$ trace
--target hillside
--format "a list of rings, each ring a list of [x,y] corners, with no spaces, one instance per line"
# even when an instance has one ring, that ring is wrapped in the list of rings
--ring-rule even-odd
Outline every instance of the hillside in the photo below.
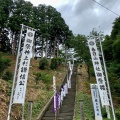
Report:
[[[53,94],[52,80],[52,76],[55,75],[56,77],[57,83],[57,87],[58,89],[60,85],[64,78],[66,71],[65,67],[62,65],[56,70],[57,71],[48,69],[44,70],[41,70],[38,68],[39,64],[39,60],[31,59],[31,62],[29,74],[27,85],[26,97],[25,108],[25,119],[27,119],[28,103],[28,101],[33,101],[33,107],[32,116],[32,120],[36,120],[37,117],[42,110]],[[84,104],[84,109],[85,119],[93,120],[94,116],[92,101],[90,89],[90,83],[96,83],[95,78],[91,76],[89,81],[88,78],[87,68],[86,64],[81,64],[78,66],[77,75],[77,85],[76,100],[76,104],[74,120],[80,120],[80,107],[79,109],[80,100],[83,100]],[[5,120],[7,119],[7,115],[10,97],[11,88],[12,84],[12,80],[7,81],[0,79],[0,120]],[[13,105],[11,116],[12,120],[21,120],[21,113],[22,109],[21,105]],[[47,84],[46,82],[41,80],[36,83],[35,76],[36,78],[36,73],[40,73],[44,75],[44,77],[47,76],[46,79],[50,77],[51,77],[51,82],[50,80]],[[115,110],[117,118],[119,118],[119,108],[120,110],[119,103],[119,98],[117,98],[114,96],[113,95],[113,100],[115,108]],[[14,73],[15,59],[16,59],[14,56],[8,55],[3,56],[12,60],[11,65],[8,69],[13,73]],[[107,120],[105,111],[103,108],[102,113],[104,118],[105,116],[104,120]]]
[[[25,108],[25,118],[27,118],[27,109],[28,111],[27,105],[28,101],[33,101],[33,119],[37,118],[37,116],[40,112],[41,110],[51,97],[53,95],[52,78],[51,80],[48,84],[44,83],[41,79],[36,85],[35,77],[36,75],[34,74],[39,73],[40,73],[44,75],[45,76],[49,77],[52,77],[54,75],[56,76],[57,86],[58,88],[65,75],[64,66],[61,65],[56,71],[48,69],[46,70],[41,70],[38,68],[39,64],[39,60],[32,59],[31,62],[29,74],[27,85],[26,97]],[[0,79],[0,120],[5,120],[7,119],[7,115],[9,103],[10,97],[11,88],[12,84],[12,80],[7,81]],[[13,106],[12,110],[11,115],[13,119],[13,120],[17,119],[18,120],[20,119],[21,120],[21,105],[13,105]],[[5,57],[9,57],[12,61],[11,65],[8,69],[14,73],[15,59],[15,57],[11,56],[7,55],[9,56],[5,56]]]

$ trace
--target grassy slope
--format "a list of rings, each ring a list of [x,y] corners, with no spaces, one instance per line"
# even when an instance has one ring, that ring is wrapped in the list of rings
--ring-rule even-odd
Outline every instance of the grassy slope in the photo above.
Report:
[[[53,76],[54,75],[56,76],[57,86],[58,88],[60,84],[64,77],[65,73],[63,66],[60,66],[56,71],[48,69],[49,70],[39,70],[38,66],[40,61],[32,59],[31,62],[30,68],[29,75],[27,83],[26,99],[25,106],[25,120],[27,117],[27,110],[28,110],[27,106],[28,100],[33,101],[33,112],[32,110],[33,116],[33,120],[35,120],[42,109],[51,97],[53,95],[52,78],[51,80],[49,84],[50,85],[47,85],[41,81],[36,84],[35,77],[35,73],[38,72],[43,73],[49,76]],[[10,81],[5,81],[0,79],[0,120],[5,120],[7,119],[7,115],[9,103],[10,97],[11,88],[12,84],[12,80]],[[22,108],[21,105],[13,105],[12,108],[11,117],[13,120],[18,119],[18,120],[21,119],[21,112]],[[17,59],[13,56],[8,56],[4,56],[10,58],[12,61],[12,65],[8,69],[14,73],[15,59]]]
[[[78,69],[77,82],[78,83],[76,97],[76,104],[75,113],[74,120],[81,120],[80,115],[80,100],[83,100],[84,106],[84,112],[85,120],[94,120],[94,113],[92,101],[90,89],[90,83],[96,83],[96,81],[94,77],[91,77],[89,82],[87,79],[88,79],[87,71],[86,67],[87,68],[84,64],[83,67],[78,66]],[[105,109],[102,108],[102,116],[105,116],[106,114]],[[103,120],[108,120],[110,119],[108,119],[104,117]],[[112,116],[110,120],[112,120],[113,120]],[[119,109],[116,109],[117,112]]]
[[[32,59],[31,61],[31,65],[27,85],[26,99],[25,106],[25,120],[27,117],[27,104],[29,100],[32,100],[33,102],[33,120],[35,120],[42,109],[47,102],[53,94],[52,81],[51,82],[48,90],[48,86],[42,82],[41,81],[36,85],[35,79],[35,75],[33,75],[37,72],[45,73],[47,75],[53,75],[57,76],[57,85],[58,87],[63,79],[64,74],[65,76],[65,72],[63,66],[62,66],[56,71],[48,70],[50,69],[43,71],[38,69],[39,61],[37,60]],[[93,111],[92,100],[90,90],[90,83],[95,83],[95,78],[91,78],[91,80],[89,81],[87,81],[88,77],[86,73],[87,73],[87,71],[86,66],[82,67],[78,67],[78,75],[77,77],[78,83],[76,97],[76,105],[75,116],[74,120],[80,120],[80,104],[81,103],[78,101],[82,99],[84,103],[84,109],[85,119],[93,120],[93,115],[94,117]],[[7,117],[8,108],[10,96],[11,87],[12,85],[12,81],[8,81],[8,82],[5,81],[0,79],[0,120],[5,120]],[[17,119],[21,119],[21,105],[13,105],[13,108],[11,114],[13,116],[13,120]],[[15,57],[13,56],[6,56],[8,57],[12,60],[12,64],[10,68],[8,69],[14,73]],[[120,110],[119,106],[116,110],[117,111],[119,111]],[[106,120],[108,119],[103,119]]]

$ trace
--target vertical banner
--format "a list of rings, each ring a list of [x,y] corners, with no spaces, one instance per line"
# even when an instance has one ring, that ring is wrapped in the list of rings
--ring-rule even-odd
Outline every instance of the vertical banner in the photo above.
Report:
[[[60,110],[61,98],[60,93],[58,99],[58,104]]]
[[[71,62],[69,60],[68,64],[69,62],[69,66],[70,72],[72,70],[71,66]]]
[[[29,29],[27,29],[27,31],[25,39],[22,53],[21,57],[20,64],[18,72],[17,82],[14,96],[13,100],[13,104],[14,103],[24,104],[25,98],[26,88],[28,76],[29,70],[30,60],[32,52],[32,49],[34,37],[35,31],[33,31]]]
[[[60,92],[61,100],[62,103],[64,95],[63,91],[64,93],[63,88],[61,88],[61,94]]]
[[[88,44],[90,51],[91,56],[94,69],[95,74],[98,87],[98,88],[100,95],[102,105],[109,105],[109,102],[107,93],[106,86],[103,73],[100,60],[99,57],[98,51],[97,48],[95,41],[95,39],[90,39],[92,40],[88,40]]]
[[[53,101],[54,107],[54,111],[56,114],[57,109],[56,100],[56,79],[54,75],[53,77],[53,85],[54,97],[54,103]]]
[[[101,110],[99,96],[97,84],[92,84],[90,85],[91,89],[92,99],[93,103],[95,116],[95,120],[102,120]]]

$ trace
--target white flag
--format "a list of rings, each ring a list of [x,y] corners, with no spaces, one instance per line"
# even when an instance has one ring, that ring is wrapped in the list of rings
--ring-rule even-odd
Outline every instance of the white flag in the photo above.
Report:
[[[63,88],[61,88],[61,94],[60,92],[61,100],[62,102],[63,100],[64,95],[63,92]]]
[[[71,66],[71,62],[69,60],[69,70],[71,71],[72,70]]]
[[[91,85],[91,90],[92,98],[94,109],[95,116],[95,120],[102,120],[101,110],[99,96],[97,84],[91,84],[90,87]]]
[[[57,108],[56,101],[56,79],[54,75],[53,78],[53,85],[54,97],[54,110],[56,113]]]
[[[100,61],[98,52],[97,47],[95,41],[95,39],[90,39],[92,40],[88,40],[88,44],[90,51],[93,65],[96,78],[97,84],[98,84],[98,88],[100,95],[102,105],[109,105],[108,97],[107,93],[106,86],[104,78],[103,71],[101,66],[101,62]]]
[[[13,103],[16,103],[23,104],[25,100],[26,87],[27,83],[28,76],[29,70],[30,60],[32,52],[32,49],[34,37],[35,31],[34,31],[27,29],[27,31],[24,43],[22,54],[20,62],[20,64],[18,72],[17,82],[14,96]]]

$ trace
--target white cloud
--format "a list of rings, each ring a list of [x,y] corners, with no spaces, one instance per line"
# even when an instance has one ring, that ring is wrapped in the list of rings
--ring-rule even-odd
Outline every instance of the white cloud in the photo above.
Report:
[[[99,31],[103,31],[106,34],[110,34],[112,29],[112,24],[114,21],[118,16],[101,6],[92,0],[28,0],[31,1],[34,5],[43,4],[50,5],[56,8],[61,14],[64,19],[65,19],[66,23],[73,32],[75,34],[83,34],[87,35],[91,32],[93,28],[95,28]],[[113,11],[118,14],[120,10],[119,3],[120,5],[120,0],[108,0],[110,1],[102,0],[95,0],[100,3],[109,9]]]
[[[70,0],[24,0],[26,1],[30,1],[33,5],[38,6],[39,4],[43,4],[50,5],[54,7],[57,7],[63,4],[69,3],[67,2]]]

